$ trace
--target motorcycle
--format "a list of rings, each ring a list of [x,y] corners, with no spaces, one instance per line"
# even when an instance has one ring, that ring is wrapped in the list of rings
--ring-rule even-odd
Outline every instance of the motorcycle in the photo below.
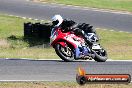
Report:
[[[91,60],[93,59],[98,62],[104,62],[106,61],[108,57],[107,58],[107,53],[106,51],[100,44],[96,43],[93,44],[92,47],[89,46],[81,36],[77,36],[72,32],[71,31],[67,32],[63,32],[63,29],[59,28],[54,28],[51,32],[50,41],[50,45],[54,48],[57,55],[63,60],[67,62],[81,59],[82,60],[87,60],[87,59]],[[95,34],[93,33],[88,33],[89,39],[94,42],[98,40]]]

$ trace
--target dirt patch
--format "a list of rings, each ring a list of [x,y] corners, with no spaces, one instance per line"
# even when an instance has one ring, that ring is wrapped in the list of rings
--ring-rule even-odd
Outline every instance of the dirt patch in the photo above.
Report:
[[[4,39],[0,39],[0,48],[9,48],[10,46],[8,42],[6,42],[8,41]]]
[[[128,88],[132,88],[131,85],[132,87],[132,84],[89,84],[81,86],[76,83],[66,82],[67,83],[61,82],[41,82],[43,83],[39,82],[34,82],[22,83],[18,82],[20,83],[0,83],[0,88]]]

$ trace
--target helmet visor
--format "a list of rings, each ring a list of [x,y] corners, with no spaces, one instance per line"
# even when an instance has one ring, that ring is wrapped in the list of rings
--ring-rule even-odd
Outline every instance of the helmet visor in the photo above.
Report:
[[[57,19],[56,21],[54,21],[52,22],[53,26],[57,25],[59,22]]]

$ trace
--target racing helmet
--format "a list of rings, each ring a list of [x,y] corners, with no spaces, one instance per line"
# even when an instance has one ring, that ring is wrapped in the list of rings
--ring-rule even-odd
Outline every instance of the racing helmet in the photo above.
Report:
[[[63,21],[63,17],[62,19],[61,15],[54,15],[52,18],[52,22],[53,26],[60,26],[60,25]]]

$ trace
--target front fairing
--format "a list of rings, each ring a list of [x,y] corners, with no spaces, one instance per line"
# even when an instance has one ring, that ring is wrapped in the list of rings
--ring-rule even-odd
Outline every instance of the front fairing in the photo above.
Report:
[[[58,42],[62,41],[65,42],[69,43],[70,44],[75,48],[79,47],[80,46],[85,46],[85,42],[83,38],[79,37],[72,33],[71,32],[63,33],[60,28],[56,28],[58,29],[52,29],[51,34],[50,41],[50,45],[53,46]]]
[[[65,41],[64,36],[67,36],[67,33],[62,33],[61,29],[59,28],[55,28],[57,29],[52,29],[50,39],[50,45],[53,46],[58,42],[61,40],[63,40],[64,42],[64,39]]]
[[[55,39],[56,39],[58,35],[57,28],[52,28],[50,39],[50,46],[52,44]]]

